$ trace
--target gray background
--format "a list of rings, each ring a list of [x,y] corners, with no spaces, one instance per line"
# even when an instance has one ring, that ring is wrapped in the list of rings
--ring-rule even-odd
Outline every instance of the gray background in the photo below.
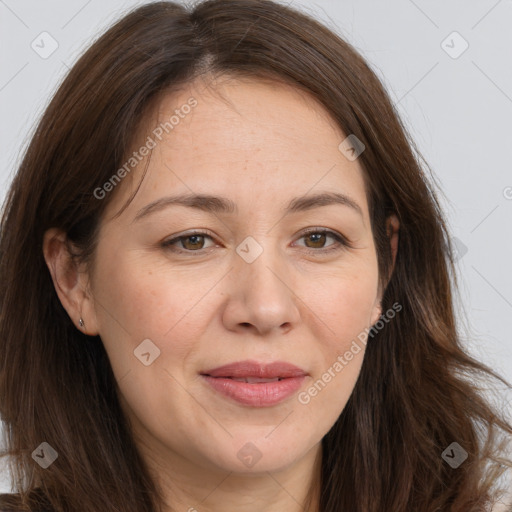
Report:
[[[351,42],[366,58],[390,92],[406,125],[432,169],[444,194],[439,197],[448,217],[452,234],[460,248],[458,263],[462,297],[457,307],[466,312],[468,329],[464,331],[469,351],[512,381],[512,336],[507,322],[512,316],[512,169],[512,146],[510,121],[512,116],[512,0],[458,1],[395,0],[384,2],[365,0],[294,0],[292,4],[314,15]],[[4,198],[7,187],[33,128],[56,86],[78,57],[100,33],[129,8],[146,2],[107,0],[0,0],[0,201]],[[50,56],[44,55],[57,44],[57,48]],[[8,485],[0,483],[7,492]]]

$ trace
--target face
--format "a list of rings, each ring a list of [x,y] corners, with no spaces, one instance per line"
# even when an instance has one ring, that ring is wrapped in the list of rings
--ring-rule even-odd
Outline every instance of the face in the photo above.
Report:
[[[337,148],[346,137],[316,101],[285,85],[223,79],[207,88],[196,83],[165,97],[148,121],[133,150],[140,154],[149,134],[155,143],[145,177],[133,201],[119,217],[113,218],[140,182],[147,155],[118,184],[103,221],[90,279],[91,303],[82,307],[88,334],[99,333],[107,351],[120,389],[122,405],[139,439],[153,452],[198,466],[236,472],[276,471],[300,460],[317,447],[341,413],[355,385],[364,357],[364,343],[353,341],[379,318],[378,270],[361,168],[357,160],[351,161]],[[232,208],[223,208],[220,200],[171,203],[168,198],[179,195],[206,195],[220,197]],[[321,194],[344,194],[352,203],[309,199]],[[239,382],[243,376],[285,377],[278,382]],[[159,138],[151,131],[175,115],[171,128]],[[273,367],[274,373],[265,373],[265,366],[275,362],[291,365],[298,371],[293,378],[284,364]],[[218,372],[212,370],[231,363],[254,362]]]

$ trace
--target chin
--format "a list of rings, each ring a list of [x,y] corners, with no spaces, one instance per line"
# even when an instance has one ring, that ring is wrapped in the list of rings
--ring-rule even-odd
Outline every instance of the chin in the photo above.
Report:
[[[279,435],[275,432],[268,434],[274,429],[265,426],[264,433],[252,435],[246,431],[244,435],[235,436],[231,441],[229,446],[219,455],[215,462],[218,466],[227,471],[252,474],[268,472],[274,472],[283,470],[295,463],[307,454],[308,448],[304,446],[299,446],[299,440],[283,434]]]

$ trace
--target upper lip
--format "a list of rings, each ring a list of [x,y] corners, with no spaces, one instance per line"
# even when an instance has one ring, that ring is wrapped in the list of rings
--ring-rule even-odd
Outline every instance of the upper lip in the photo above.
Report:
[[[306,376],[307,372],[296,366],[287,362],[279,361],[268,363],[262,363],[250,360],[246,360],[228,364],[202,372],[202,375],[214,377],[224,377],[241,378],[246,377],[269,378],[286,378]]]

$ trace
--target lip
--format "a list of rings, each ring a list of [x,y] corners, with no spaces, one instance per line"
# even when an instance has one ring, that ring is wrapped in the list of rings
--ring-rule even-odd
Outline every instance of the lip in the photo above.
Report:
[[[278,404],[292,395],[300,389],[308,373],[296,366],[285,362],[279,361],[266,364],[248,360],[229,364],[205,371],[201,373],[202,378],[217,392],[241,404],[254,407],[266,407]],[[273,382],[250,383],[234,380],[243,378],[252,379],[281,379]]]
[[[265,378],[288,378],[306,376],[307,372],[296,366],[287,362],[279,361],[268,363],[262,363],[251,360],[245,360],[224,365],[216,368],[201,372],[202,375],[207,375],[213,377],[227,377],[242,378],[246,377]]]

